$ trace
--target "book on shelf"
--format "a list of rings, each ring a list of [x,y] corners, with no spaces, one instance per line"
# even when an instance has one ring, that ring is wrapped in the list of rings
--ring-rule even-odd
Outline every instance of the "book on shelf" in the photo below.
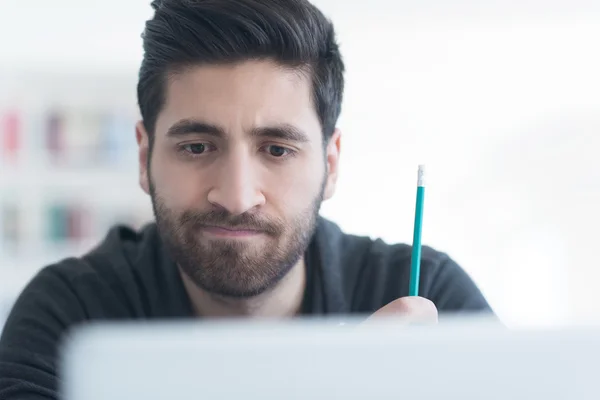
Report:
[[[152,219],[150,201],[129,184],[135,185],[137,172],[137,144],[135,138],[135,124],[138,118],[131,108],[102,104],[48,101],[33,105],[23,102],[12,104],[1,98],[0,108],[0,269],[18,259],[44,257],[47,251],[50,262],[55,257],[98,241],[116,224],[124,224],[137,228]]]
[[[110,228],[118,224],[127,225],[137,230],[153,219],[149,206],[145,208],[138,204],[122,205],[109,205],[101,206],[65,199],[61,202],[57,201],[49,201],[43,204],[44,209],[36,229],[26,225],[28,221],[23,218],[27,210],[15,202],[0,201],[0,258],[18,256],[28,252],[32,249],[46,249],[72,247],[100,240],[104,237]]]

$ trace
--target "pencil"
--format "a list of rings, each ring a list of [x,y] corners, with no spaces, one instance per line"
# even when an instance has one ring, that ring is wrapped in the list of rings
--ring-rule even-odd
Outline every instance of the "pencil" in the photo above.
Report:
[[[413,239],[411,265],[409,289],[409,296],[419,296],[420,267],[421,261],[421,241],[425,187],[425,169],[424,165],[419,165],[418,170],[417,190]]]

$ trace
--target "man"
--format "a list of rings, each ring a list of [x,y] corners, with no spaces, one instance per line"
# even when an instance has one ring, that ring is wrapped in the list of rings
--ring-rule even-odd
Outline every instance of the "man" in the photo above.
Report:
[[[142,119],[135,129],[139,146],[140,185],[152,198],[156,221],[138,233],[124,227],[114,228],[97,248],[81,258],[68,259],[41,270],[21,293],[6,323],[0,346],[0,399],[43,399],[57,397],[57,349],[64,332],[72,326],[94,320],[235,317],[239,316],[286,317],[315,314],[400,314],[409,318],[435,321],[439,312],[490,311],[485,299],[465,272],[446,255],[424,247],[420,289],[423,297],[407,297],[411,249],[405,245],[394,245],[342,233],[336,225],[319,217],[320,203],[334,195],[342,135],[335,125],[341,109],[344,67],[331,23],[306,0],[168,0],[154,2],[155,14],[147,23],[144,35],[144,57],[139,75],[138,98]]]

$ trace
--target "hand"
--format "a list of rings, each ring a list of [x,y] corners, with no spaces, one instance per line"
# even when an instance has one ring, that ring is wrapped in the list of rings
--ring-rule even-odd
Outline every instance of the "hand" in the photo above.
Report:
[[[372,321],[380,318],[399,317],[404,321],[410,323],[418,323],[435,324],[438,320],[438,312],[436,307],[432,301],[422,297],[413,296],[409,297],[405,297],[395,300],[378,310],[368,318],[366,322]]]

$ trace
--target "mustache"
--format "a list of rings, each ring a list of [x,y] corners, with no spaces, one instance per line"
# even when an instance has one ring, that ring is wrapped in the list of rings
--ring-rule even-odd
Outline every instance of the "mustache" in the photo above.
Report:
[[[182,225],[190,225],[195,228],[216,227],[234,230],[250,230],[259,231],[271,235],[279,235],[284,229],[284,224],[280,221],[271,217],[261,216],[256,214],[246,213],[234,215],[225,210],[213,210],[206,212],[200,212],[188,211],[182,214],[180,221]]]

